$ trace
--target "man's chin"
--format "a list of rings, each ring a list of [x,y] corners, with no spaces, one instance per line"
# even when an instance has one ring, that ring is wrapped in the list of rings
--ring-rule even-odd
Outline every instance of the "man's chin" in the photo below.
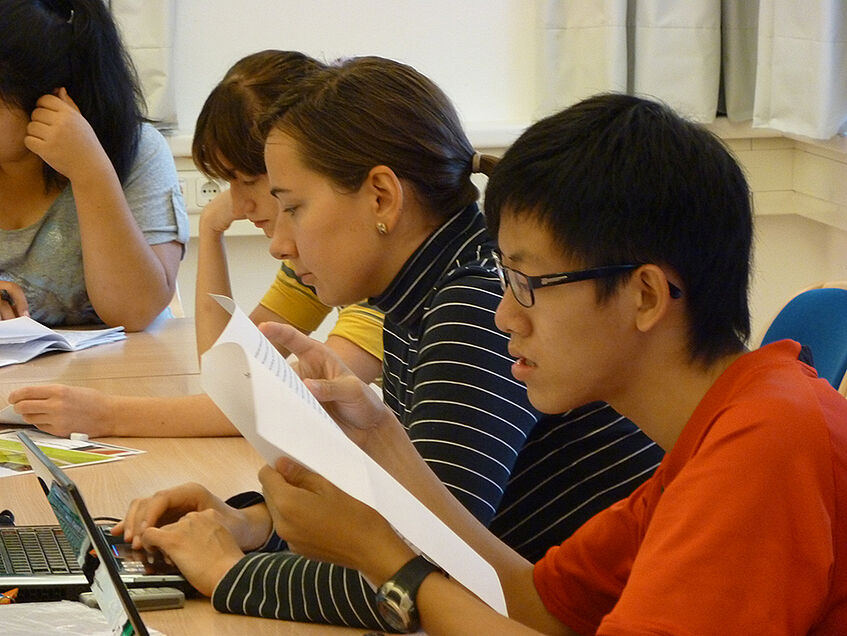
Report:
[[[548,391],[533,390],[531,387],[527,387],[527,392],[528,398],[533,408],[544,414],[553,415],[562,413],[579,405],[572,405],[567,402],[560,393]]]

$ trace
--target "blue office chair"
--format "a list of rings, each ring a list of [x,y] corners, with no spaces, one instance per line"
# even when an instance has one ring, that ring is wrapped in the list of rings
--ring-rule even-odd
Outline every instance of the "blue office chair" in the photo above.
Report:
[[[805,289],[793,297],[775,317],[762,339],[762,345],[781,339],[791,339],[809,347],[812,353],[814,364],[819,376],[826,379],[835,388],[847,396],[847,311],[847,283],[824,283],[819,286]]]

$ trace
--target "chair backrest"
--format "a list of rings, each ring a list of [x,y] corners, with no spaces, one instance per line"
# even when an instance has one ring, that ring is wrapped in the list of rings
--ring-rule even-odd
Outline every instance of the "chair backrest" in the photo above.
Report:
[[[844,394],[847,389],[847,301],[847,289],[834,286],[810,288],[802,291],[792,298],[775,317],[762,339],[762,345],[781,339],[791,339],[809,347],[819,376],[828,380],[832,386]]]

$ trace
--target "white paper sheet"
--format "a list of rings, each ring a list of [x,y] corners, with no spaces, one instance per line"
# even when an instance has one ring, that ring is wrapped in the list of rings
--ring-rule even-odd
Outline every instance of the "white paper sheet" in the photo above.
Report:
[[[113,632],[103,614],[100,610],[88,607],[77,601],[62,600],[53,602],[36,602],[20,603],[0,606],[0,623],[4,636],[23,636],[59,634],[63,636],[113,636]],[[153,636],[163,634],[148,626],[149,633]]]
[[[271,466],[283,454],[320,474],[348,494],[377,510],[410,543],[498,612],[506,615],[505,599],[495,570],[439,519],[345,435],[309,392],[291,368],[249,319],[229,298],[215,296],[219,303],[232,313],[232,318],[214,346],[202,356],[201,375],[204,390]]]
[[[0,410],[0,423],[6,424],[27,425],[22,415],[16,412],[13,405],[10,404]]]

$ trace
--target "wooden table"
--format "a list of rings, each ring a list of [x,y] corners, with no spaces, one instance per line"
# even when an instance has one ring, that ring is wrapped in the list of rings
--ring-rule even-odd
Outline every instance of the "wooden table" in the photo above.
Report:
[[[75,468],[68,472],[78,485],[94,515],[122,517],[132,499],[189,481],[198,481],[223,498],[242,491],[259,489],[257,473],[264,462],[244,439],[230,438],[103,438],[102,441],[147,451],[115,462]],[[133,395],[178,395],[188,391],[199,392],[199,373],[196,356],[193,322],[189,319],[172,319],[146,332],[129,334],[127,340],[74,353],[48,354],[24,364],[0,368],[0,405],[5,405],[5,397],[13,388],[35,383],[60,382]],[[366,630],[297,623],[216,613],[207,598],[189,599],[184,609],[147,612],[142,616],[148,625],[167,634],[250,634],[362,635]],[[0,479],[0,509],[12,509],[19,524],[56,523],[55,518],[34,476],[27,474]]]
[[[54,383],[91,387],[115,394],[174,396],[200,392],[199,367],[197,360],[193,320],[186,318],[165,320],[157,320],[147,331],[127,334],[127,340],[97,346],[77,352],[47,353],[23,364],[0,367],[0,409],[7,404],[6,397],[12,389],[35,384]]]

